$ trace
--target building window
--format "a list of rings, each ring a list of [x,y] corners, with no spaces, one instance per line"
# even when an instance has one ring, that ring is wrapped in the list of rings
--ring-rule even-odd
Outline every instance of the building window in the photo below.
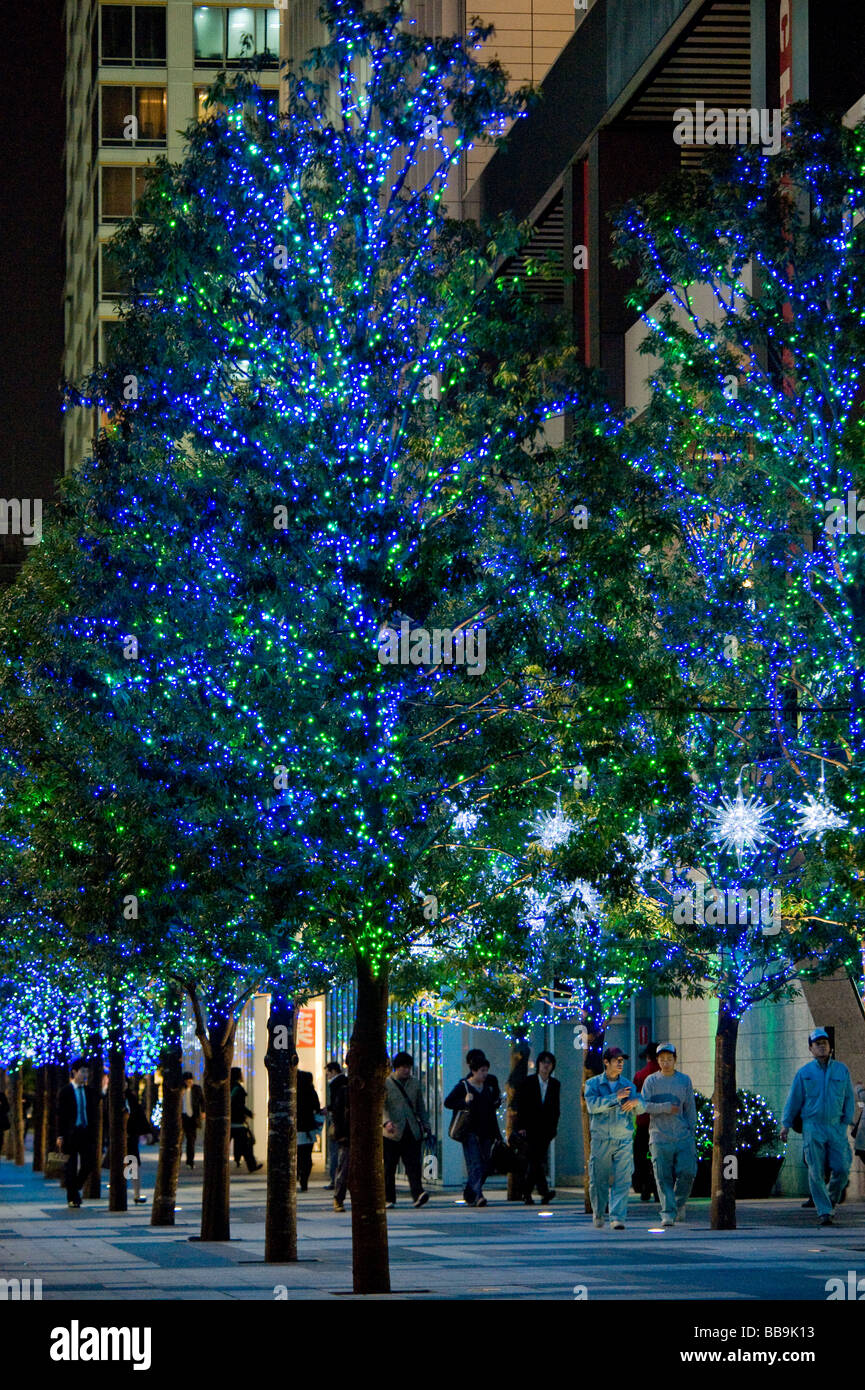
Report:
[[[103,165],[100,170],[101,182],[101,197],[100,218],[101,222],[116,222],[131,216],[136,202],[142,196],[146,186],[147,166],[135,166],[129,165],[115,166]]]
[[[101,280],[100,288],[102,300],[120,300],[128,297],[131,289],[131,282],[127,273],[114,257],[108,254],[110,243],[101,243],[100,248]]]
[[[193,13],[195,56],[195,66],[210,66],[236,63],[252,54],[265,55],[263,66],[274,67],[278,64],[280,11],[273,7],[267,9],[253,6],[195,6]]]
[[[166,6],[103,4],[100,8],[101,32],[100,52],[101,64],[109,66],[164,66],[166,62]]]
[[[208,106],[205,105],[210,88],[206,86],[195,86],[195,119],[200,121],[226,114],[227,107],[219,103]],[[260,88],[260,109],[267,115],[277,117],[279,112],[279,89],[272,89]],[[253,110],[253,103],[249,104],[249,110]]]
[[[113,365],[116,355],[116,343],[117,335],[121,325],[118,320],[102,320],[100,324],[101,336],[101,347],[98,360],[107,365]]]
[[[141,87],[102,85],[100,90],[101,102],[101,141],[102,145],[137,146],[163,146],[166,142],[166,89],[162,87]]]

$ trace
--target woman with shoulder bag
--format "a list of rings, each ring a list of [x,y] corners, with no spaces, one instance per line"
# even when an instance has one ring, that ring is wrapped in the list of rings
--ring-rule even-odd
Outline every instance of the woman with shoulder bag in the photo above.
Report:
[[[444,1102],[445,1107],[455,1112],[448,1134],[462,1144],[467,1174],[464,1197],[467,1206],[481,1207],[488,1205],[483,1193],[483,1184],[489,1172],[490,1155],[495,1142],[502,1140],[497,1117],[501,1094],[497,1079],[489,1074],[490,1063],[481,1050],[473,1048],[467,1055],[468,1076],[457,1083]]]

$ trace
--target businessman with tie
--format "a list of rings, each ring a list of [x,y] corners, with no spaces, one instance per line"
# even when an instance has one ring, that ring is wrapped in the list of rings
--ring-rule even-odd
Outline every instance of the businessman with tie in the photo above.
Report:
[[[70,1066],[71,1082],[59,1089],[57,1100],[57,1148],[67,1155],[66,1176],[67,1203],[70,1208],[81,1208],[81,1191],[86,1179],[96,1164],[93,1101],[86,1089],[90,1071],[81,1058],[73,1061]]]

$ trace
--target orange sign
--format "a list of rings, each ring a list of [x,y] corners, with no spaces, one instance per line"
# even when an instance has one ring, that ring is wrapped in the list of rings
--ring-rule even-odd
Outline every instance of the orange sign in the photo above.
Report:
[[[303,1008],[298,1011],[297,1026],[297,1038],[296,1043],[297,1047],[307,1047],[311,1048],[315,1046],[315,1028],[316,1014],[313,1008]]]

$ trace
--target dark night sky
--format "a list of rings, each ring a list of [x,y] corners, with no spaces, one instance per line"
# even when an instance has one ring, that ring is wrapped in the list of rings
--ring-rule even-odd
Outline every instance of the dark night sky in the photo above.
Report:
[[[62,472],[61,421],[58,390],[63,351],[63,277],[62,222],[64,207],[64,112],[62,90],[64,55],[61,0],[27,0],[19,4],[3,4],[0,20],[0,46],[4,67],[3,100],[0,104],[0,288],[0,497],[50,497],[53,480]]]

